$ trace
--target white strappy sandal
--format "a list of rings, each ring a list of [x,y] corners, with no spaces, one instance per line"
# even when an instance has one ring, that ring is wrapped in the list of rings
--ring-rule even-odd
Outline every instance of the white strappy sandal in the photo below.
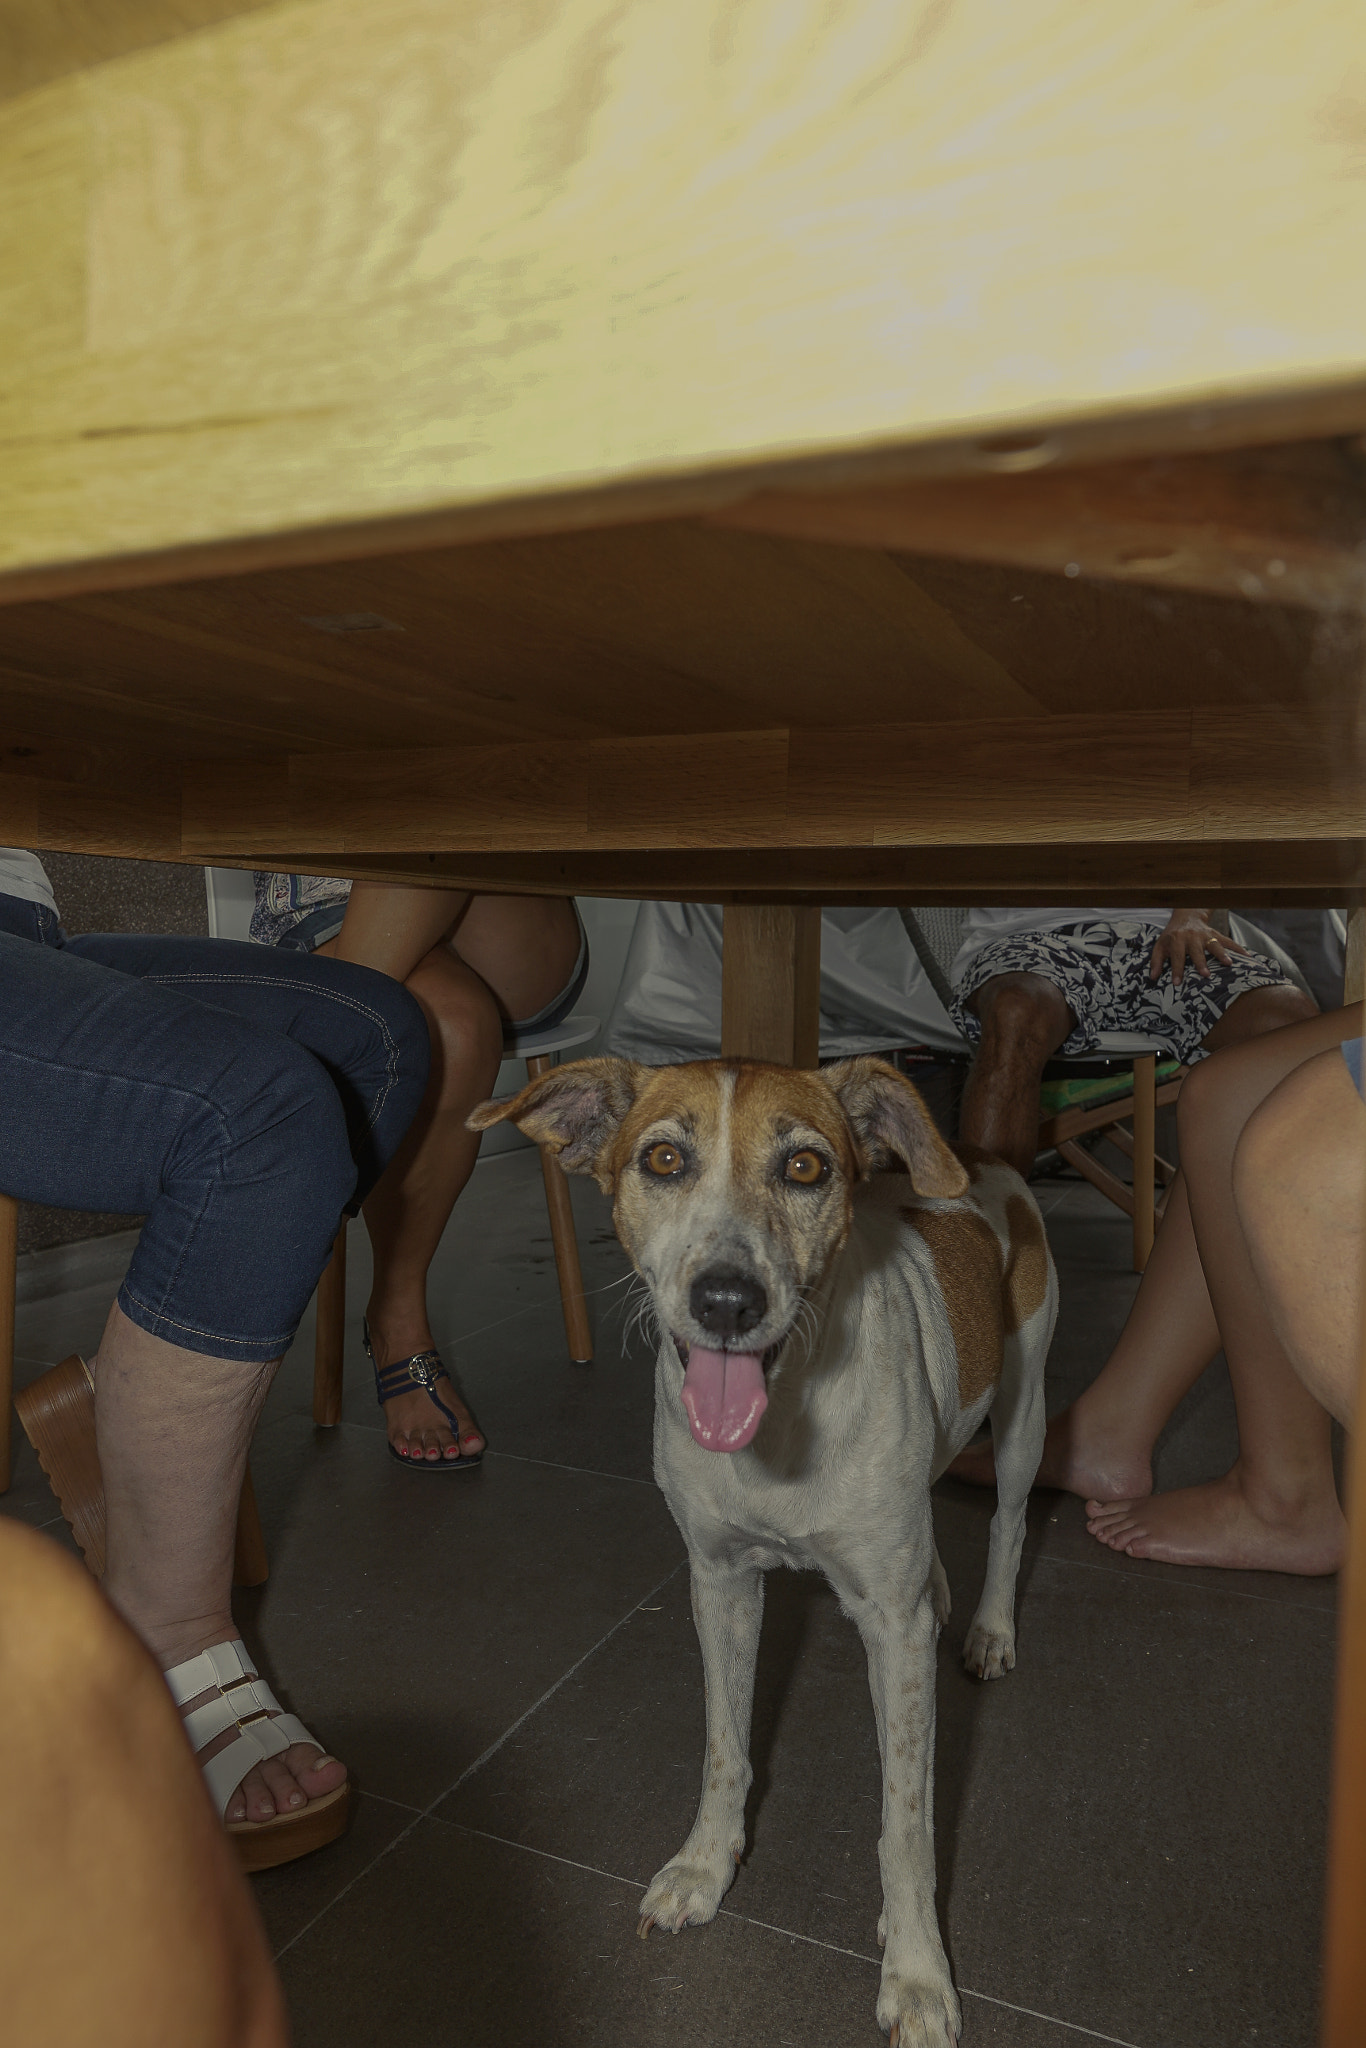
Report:
[[[227,1730],[236,1728],[237,1736],[200,1767],[220,1818],[246,1774],[257,1765],[301,1742],[327,1753],[296,1716],[283,1711],[269,1686],[259,1677],[240,1638],[214,1646],[163,1674],[178,1708],[205,1692],[217,1694],[183,1718],[185,1729],[196,1755]],[[312,1852],[336,1839],[344,1831],[349,1811],[351,1786],[349,1777],[342,1785],[301,1807],[260,1822],[224,1822],[242,1867],[248,1871],[263,1870]]]

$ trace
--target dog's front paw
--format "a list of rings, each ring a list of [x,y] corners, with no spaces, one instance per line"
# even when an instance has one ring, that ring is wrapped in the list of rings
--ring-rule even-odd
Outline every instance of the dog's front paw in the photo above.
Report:
[[[985,1680],[1000,1677],[1015,1667],[1015,1645],[1013,1629],[990,1626],[976,1618],[968,1631],[962,1657],[966,1668],[975,1675]]]
[[[961,2009],[951,1983],[917,1982],[908,1977],[884,1970],[877,2008],[878,2025],[890,2035],[890,2048],[955,2048],[961,2032]]]
[[[714,1917],[736,1869],[735,1860],[729,1860],[725,1871],[719,1875],[705,1864],[687,1861],[680,1857],[667,1865],[656,1874],[641,1902],[639,1928],[643,1939],[654,1925],[676,1934],[688,1925],[703,1926]]]

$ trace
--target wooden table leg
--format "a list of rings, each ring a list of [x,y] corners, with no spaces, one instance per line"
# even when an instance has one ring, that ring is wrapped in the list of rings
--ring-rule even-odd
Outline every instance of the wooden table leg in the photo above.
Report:
[[[724,914],[722,1005],[722,1055],[815,1069],[819,1061],[820,909],[812,905],[727,905]]]

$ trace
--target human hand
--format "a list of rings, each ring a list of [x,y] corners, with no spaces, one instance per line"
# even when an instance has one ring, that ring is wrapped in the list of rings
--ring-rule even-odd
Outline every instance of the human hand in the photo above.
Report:
[[[1203,909],[1175,909],[1167,926],[1156,940],[1150,960],[1149,980],[1156,983],[1169,961],[1174,983],[1181,983],[1188,960],[1200,976],[1209,978],[1208,954],[1223,965],[1230,965],[1232,953],[1247,953],[1248,949],[1217,931],[1208,921],[1206,913]]]

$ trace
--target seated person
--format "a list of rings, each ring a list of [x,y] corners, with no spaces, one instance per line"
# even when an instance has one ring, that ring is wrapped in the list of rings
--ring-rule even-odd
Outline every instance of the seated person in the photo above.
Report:
[[[69,1516],[96,1515],[102,1477],[106,1593],[164,1670],[214,1799],[250,1868],[290,1859],[341,1832],[347,1801],[346,1770],[256,1680],[230,1611],[235,1516],[251,1434],[268,1388],[326,1263],[343,1208],[365,1198],[395,1153],[427,1086],[428,1036],[420,1008],[397,983],[363,968],[204,939],[93,935],[66,942],[42,865],[18,849],[0,849],[0,1189],[39,1204],[146,1214],[138,1244],[89,1369],[73,1359],[45,1374],[19,1397],[25,1426]]]
[[[1042,1069],[1055,1054],[1084,1054],[1104,1031],[1143,1032],[1161,1040],[1187,1065],[1217,1048],[1316,1015],[1316,1005],[1271,961],[1251,954],[1213,930],[1203,909],[1044,909],[971,909],[952,971],[954,1021],[979,1048],[965,1084],[960,1121],[961,1139],[1002,1156],[1026,1178],[1035,1160]]]
[[[1363,1224],[1366,1220],[1366,1110],[1360,1097],[1360,1005],[1221,1050],[1186,1079],[1178,1106],[1182,1166],[1126,1326],[1102,1373],[1076,1401],[1050,1421],[1037,1483],[1082,1495],[1093,1536],[1128,1555],[1170,1562],[1322,1574],[1336,1570],[1345,1552],[1345,1526],[1334,1483],[1329,1422],[1352,1420],[1361,1355]],[[1206,1484],[1152,1496],[1151,1456],[1158,1434],[1222,1344],[1228,1363],[1238,1414],[1239,1456],[1228,1474]],[[975,1446],[954,1463],[955,1476],[991,1483],[990,1447]]]
[[[205,1796],[178,1714],[156,1665],[80,1566],[45,1535],[0,1515],[0,1983],[0,2005],[11,2042],[99,2048],[289,2048],[285,2003],[258,1913],[228,1838]]]
[[[427,1272],[455,1203],[473,1171],[481,1138],[464,1127],[469,1110],[492,1094],[507,1035],[560,1022],[574,1008],[588,975],[588,941],[572,899],[494,895],[259,872],[251,937],[285,950],[312,952],[379,970],[405,985],[427,1017],[432,1049],[430,1083],[422,1104],[392,1164],[365,1201],[364,1216],[374,1253],[374,1275],[364,1328],[393,1456],[424,1469],[467,1469],[481,1458],[485,1440],[435,1350],[426,1303]]]

